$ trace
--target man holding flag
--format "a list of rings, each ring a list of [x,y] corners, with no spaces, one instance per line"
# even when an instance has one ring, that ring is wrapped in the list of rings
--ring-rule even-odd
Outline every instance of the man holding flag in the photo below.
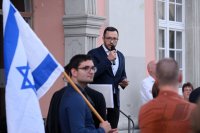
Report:
[[[59,129],[61,133],[118,133],[117,129],[111,129],[110,123],[107,122],[109,121],[103,121],[100,123],[98,128],[95,128],[94,122],[92,116],[91,111],[88,107],[83,98],[75,91],[73,86],[68,84],[61,93],[59,102],[55,102],[58,103],[51,106],[55,106],[55,110],[57,110],[53,115],[57,115],[58,125]],[[65,67],[67,72],[68,72],[71,77],[72,81],[78,86],[78,88],[82,93],[87,98],[90,103],[94,105],[95,103],[87,93],[86,89],[88,88],[87,84],[93,81],[94,73],[96,72],[96,68],[93,63],[92,59],[89,55],[79,54],[72,57],[68,65]]]
[[[45,47],[41,41],[31,29],[21,16],[17,10],[12,4],[9,0],[3,0],[3,8],[4,42],[4,58],[6,81],[6,105],[7,127],[9,133],[44,133],[44,126],[40,109],[39,104],[38,98],[40,98],[47,92],[54,82],[59,76],[63,70],[62,66],[58,63]]]

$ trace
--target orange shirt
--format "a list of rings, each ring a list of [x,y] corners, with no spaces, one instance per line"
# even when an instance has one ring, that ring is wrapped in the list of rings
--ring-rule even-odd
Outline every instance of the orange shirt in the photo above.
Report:
[[[141,133],[189,133],[191,130],[190,122],[191,112],[193,111],[196,106],[193,104],[186,101],[180,96],[176,93],[172,91],[165,91],[161,90],[159,93],[158,97],[152,100],[146,104],[141,107],[139,114],[139,126],[141,130]]]

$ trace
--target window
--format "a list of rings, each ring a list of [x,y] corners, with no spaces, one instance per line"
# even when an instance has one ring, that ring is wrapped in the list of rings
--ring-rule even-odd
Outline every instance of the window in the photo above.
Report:
[[[184,33],[185,29],[184,14],[184,5],[185,1],[183,0],[157,0],[158,27],[158,34],[157,55],[158,59],[161,59],[165,57],[170,57],[174,59],[178,62],[180,72],[182,73],[183,77],[183,83],[185,79],[184,63],[184,59],[185,55],[184,50],[184,42],[185,38]],[[181,85],[180,83],[179,89],[179,93],[182,94],[181,89]]]
[[[178,62],[180,71],[181,71],[184,76],[184,59],[183,61],[184,57],[184,29],[185,25],[184,20],[184,0],[157,0],[158,24],[158,40],[157,51],[158,59],[161,59],[165,57],[169,57],[173,58]]]
[[[11,0],[11,1],[20,12],[26,21],[31,25],[32,25],[32,20],[31,22],[32,16],[31,0]],[[6,123],[5,106],[5,86],[3,81],[1,80],[0,83],[0,115],[1,113],[0,118],[1,123],[0,126],[0,132],[2,133],[6,133]],[[4,72],[3,51],[3,23],[2,8],[2,4],[0,4],[0,80],[1,78],[2,79]],[[2,0],[0,0],[0,3],[2,3]]]
[[[171,21],[182,22],[182,0],[170,0],[169,5],[169,20]]]

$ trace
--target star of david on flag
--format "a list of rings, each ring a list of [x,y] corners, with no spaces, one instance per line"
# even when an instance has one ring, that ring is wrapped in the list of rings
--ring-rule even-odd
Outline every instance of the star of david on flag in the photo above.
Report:
[[[38,99],[42,97],[50,88],[56,80],[64,70],[62,66],[58,63],[52,55],[47,49],[25,21],[17,10],[9,0],[3,0],[3,11],[4,45],[4,59],[6,83],[6,90],[5,94],[6,100],[6,109],[7,125],[8,133],[44,133],[44,123],[42,117]]]
[[[18,70],[24,78],[22,84],[21,89],[25,89],[32,88],[35,92],[35,87],[33,83],[31,83],[31,82],[28,78],[28,74],[30,71],[29,70],[30,68],[27,62],[27,66],[25,66],[17,67]]]

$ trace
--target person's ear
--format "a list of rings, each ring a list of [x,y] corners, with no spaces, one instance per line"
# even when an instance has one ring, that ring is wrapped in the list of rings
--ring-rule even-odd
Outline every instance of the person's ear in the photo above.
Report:
[[[74,68],[72,68],[71,71],[72,76],[75,77],[77,76],[77,70]]]

